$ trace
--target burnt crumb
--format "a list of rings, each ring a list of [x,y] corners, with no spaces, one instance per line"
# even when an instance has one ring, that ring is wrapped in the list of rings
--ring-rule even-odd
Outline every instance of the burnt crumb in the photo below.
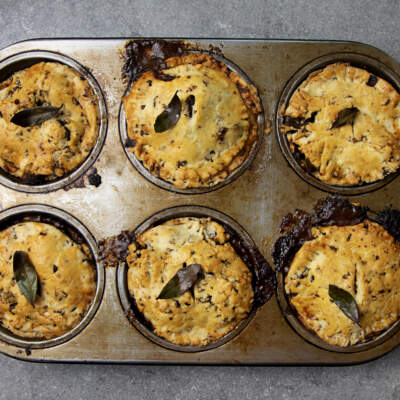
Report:
[[[377,77],[373,75],[370,75],[370,76],[366,84],[371,87],[374,87],[376,85],[377,81]]]
[[[224,140],[225,136],[227,132],[227,128],[223,127],[224,128],[220,128],[217,134],[218,142],[222,143]]]
[[[187,161],[186,160],[184,161],[178,161],[177,163],[177,167],[179,168],[184,166],[187,165]]]
[[[64,126],[65,135],[65,139],[68,141],[70,141],[71,136],[71,132],[67,126]]]
[[[287,234],[278,238],[272,250],[272,258],[277,269],[287,273],[291,263],[295,255],[302,245],[307,241],[312,240],[311,228],[315,226],[329,226],[336,225],[341,226],[358,224],[364,221],[367,217],[368,208],[355,205],[348,200],[336,197],[329,197],[324,199],[320,199],[314,207],[314,212],[312,215],[300,210],[296,210],[295,214],[289,214],[283,218],[281,226],[281,233],[287,232]]]
[[[148,80],[146,81],[148,85],[149,86],[151,87],[152,85],[152,80]]]
[[[141,109],[144,110],[146,107],[146,105],[141,105]]]
[[[53,265],[53,273],[55,273],[59,270],[58,269],[57,265]]]
[[[25,352],[27,356],[30,356],[32,354],[30,346],[29,346],[25,348]]]
[[[91,172],[88,176],[89,184],[95,186],[95,187],[99,187],[100,186],[102,182],[102,178],[101,177],[97,172],[97,168],[93,168],[92,167]]]
[[[333,250],[335,252],[339,251],[338,250],[335,246],[329,246],[331,250]]]
[[[282,119],[281,123],[288,126],[292,127],[296,129],[300,129],[302,128],[309,123],[311,123],[315,122],[315,118],[319,111],[314,111],[316,112],[312,112],[311,116],[308,118],[296,118],[288,116],[284,116]]]
[[[9,306],[9,310],[12,314],[14,309],[18,304],[17,302],[16,302],[14,302],[10,304]]]
[[[125,143],[125,147],[131,148],[136,146],[136,141],[132,139],[128,138],[129,139],[126,139]]]
[[[189,95],[185,102],[186,107],[188,111],[188,114],[189,118],[192,118],[193,112],[193,107],[195,103],[195,96],[193,95]]]
[[[183,41],[149,40],[134,40],[127,43],[125,47],[124,66],[123,65],[122,75],[124,80],[130,83],[138,79],[145,71],[153,71],[156,78],[161,80],[168,81],[173,80],[174,77],[163,74],[162,70],[167,68],[165,61],[171,57],[178,57],[184,55],[187,50],[187,47]],[[150,87],[152,83],[149,79],[147,82]]]

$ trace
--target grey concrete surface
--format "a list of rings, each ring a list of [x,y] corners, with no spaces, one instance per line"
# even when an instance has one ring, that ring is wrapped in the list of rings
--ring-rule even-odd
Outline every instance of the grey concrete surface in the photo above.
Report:
[[[317,0],[247,1],[191,1],[185,0],[163,1],[150,0],[136,1],[64,1],[58,0],[38,1],[0,0],[0,47],[22,40],[36,37],[117,36],[242,37],[252,38],[335,39],[362,41],[379,47],[400,61],[400,0],[364,1]],[[381,359],[361,366],[345,367],[214,367],[93,365],[37,364],[22,362],[0,355],[0,399],[150,399],[154,398],[163,399],[331,399],[400,399],[400,348]]]

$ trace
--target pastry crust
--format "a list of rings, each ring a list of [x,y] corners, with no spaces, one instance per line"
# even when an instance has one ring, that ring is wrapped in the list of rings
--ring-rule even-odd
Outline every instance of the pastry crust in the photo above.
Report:
[[[61,177],[73,171],[88,157],[98,137],[99,123],[97,97],[88,82],[73,69],[63,64],[52,62],[41,62],[24,70],[16,72],[8,79],[0,84],[0,141],[2,145],[0,149],[0,167],[10,174],[20,179],[24,182],[51,181]],[[48,104],[55,107],[63,106],[57,116],[46,121],[39,125],[24,128],[10,122],[15,114],[25,109]]]
[[[150,229],[138,237],[139,249],[133,244],[130,245],[127,259],[128,267],[128,288],[136,303],[139,310],[151,324],[156,334],[174,343],[181,345],[203,346],[220,338],[231,331],[240,321],[247,317],[251,310],[254,295],[251,282],[253,275],[229,243],[229,236],[221,225],[207,218],[198,218],[188,217],[171,220]],[[157,299],[162,289],[184,264],[200,264],[205,278],[198,280],[194,286],[193,297],[189,290],[181,295],[171,299]]]
[[[285,279],[285,291],[301,322],[327,343],[343,347],[367,341],[396,322],[400,315],[400,246],[382,226],[370,221],[366,221],[355,226],[340,226],[318,227],[312,229],[313,240],[305,242],[295,256]],[[330,298],[328,292],[330,284],[338,286],[352,294],[358,306],[360,314],[360,327],[346,316]]]
[[[302,162],[306,170],[314,169],[311,173],[323,182],[334,185],[346,186],[374,182],[382,179],[389,174],[397,171],[400,166],[400,95],[388,82],[364,70],[345,63],[335,63],[312,73],[308,77],[296,90],[290,99],[286,109],[282,112],[283,122],[280,128],[287,136],[292,152],[299,152],[308,162]],[[356,107],[358,111],[353,123],[349,123],[337,128],[331,128],[341,110]]]
[[[57,228],[49,224],[38,222],[23,222],[12,226],[0,232],[0,323],[4,327],[20,337],[40,339],[48,339],[59,336],[69,331],[79,323],[87,311],[92,301],[96,288],[96,273],[83,246],[77,244]],[[26,252],[35,268],[39,278],[40,291],[32,307],[20,290],[14,278],[13,265],[13,256],[16,250]]]
[[[152,71],[146,72],[132,84],[129,93],[123,100],[129,137],[134,145],[130,149],[149,171],[155,175],[179,188],[212,186],[224,180],[229,174],[240,166],[247,157],[257,136],[257,115],[262,111],[256,88],[248,85],[237,73],[228,70],[226,66],[206,54],[194,53],[187,56],[170,58],[166,60],[167,69],[162,74],[175,77],[168,81],[157,79]],[[182,104],[181,115],[176,125],[161,133],[154,132],[154,124],[157,117],[162,113],[176,93]],[[196,99],[191,112],[186,102],[187,98],[192,95]]]

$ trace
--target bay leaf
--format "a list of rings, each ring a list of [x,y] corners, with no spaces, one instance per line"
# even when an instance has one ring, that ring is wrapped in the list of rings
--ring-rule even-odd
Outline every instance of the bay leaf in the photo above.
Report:
[[[159,295],[156,299],[165,299],[174,298],[182,294],[188,290],[192,288],[197,281],[202,278],[203,274],[201,272],[201,264],[190,264],[192,265],[182,267],[169,281],[164,287]]]
[[[57,115],[57,114],[63,106],[58,107],[46,106],[39,106],[25,109],[17,113],[12,117],[11,122],[22,127],[29,127],[39,125],[44,122],[52,118]]]
[[[181,113],[181,102],[176,92],[172,99],[166,108],[156,119],[154,126],[155,132],[159,133],[163,132],[171,128],[176,125],[179,120]]]
[[[346,316],[358,325],[359,325],[359,312],[357,304],[353,296],[347,291],[335,285],[329,284],[329,296],[333,301],[341,310]]]
[[[31,305],[34,307],[34,302],[38,293],[39,287],[39,281],[38,276],[36,270],[31,261],[27,253],[23,251],[16,251],[13,256],[13,265],[14,277],[16,281],[21,292]]]
[[[356,107],[349,107],[351,108],[346,108],[342,110],[339,112],[330,129],[338,128],[345,125],[354,123],[354,120],[359,111]]]

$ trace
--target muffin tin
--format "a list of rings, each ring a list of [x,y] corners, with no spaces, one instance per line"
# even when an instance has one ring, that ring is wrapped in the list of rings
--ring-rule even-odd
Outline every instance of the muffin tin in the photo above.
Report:
[[[272,266],[270,252],[276,238],[282,217],[297,208],[310,209],[317,199],[325,196],[324,192],[299,178],[283,156],[277,138],[277,116],[280,96],[289,80],[300,75],[303,67],[324,56],[340,53],[350,53],[379,60],[385,68],[384,76],[400,74],[400,65],[378,49],[363,44],[350,42],[248,40],[187,40],[198,44],[203,49],[221,48],[225,57],[243,70],[259,89],[264,107],[265,118],[271,122],[276,131],[261,139],[255,159],[242,175],[225,186],[204,194],[190,193],[184,196],[153,185],[134,168],[125,153],[119,130],[121,98],[127,88],[120,78],[123,62],[121,57],[127,38],[115,39],[48,39],[24,41],[0,50],[0,68],[11,57],[23,57],[33,52],[59,54],[88,69],[103,92],[108,113],[108,122],[103,112],[104,147],[90,156],[86,171],[68,177],[63,184],[54,188],[28,193],[18,192],[25,189],[12,186],[2,181],[0,188],[0,202],[3,210],[20,205],[31,211],[44,204],[61,209],[61,217],[85,226],[97,242],[127,229],[132,230],[149,222],[148,218],[166,208],[198,205],[221,211],[242,226]],[[378,341],[368,348],[353,353],[328,351],[309,343],[286,323],[288,308],[273,298],[254,314],[241,331],[219,346],[201,351],[185,352],[161,346],[146,337],[132,325],[124,311],[123,267],[100,265],[98,269],[98,280],[105,273],[103,298],[99,295],[81,328],[66,338],[47,346],[27,344],[0,338],[0,351],[8,355],[26,360],[76,362],[158,363],[209,364],[354,364],[374,359],[388,352],[400,343],[400,335],[395,333],[382,342]],[[400,179],[395,179],[371,193],[357,193],[353,199],[374,209],[380,209],[389,204],[400,209]],[[93,240],[91,248],[97,258],[97,246]],[[13,73],[12,64],[8,68],[7,73]],[[102,287],[102,280],[98,285],[98,292]]]

